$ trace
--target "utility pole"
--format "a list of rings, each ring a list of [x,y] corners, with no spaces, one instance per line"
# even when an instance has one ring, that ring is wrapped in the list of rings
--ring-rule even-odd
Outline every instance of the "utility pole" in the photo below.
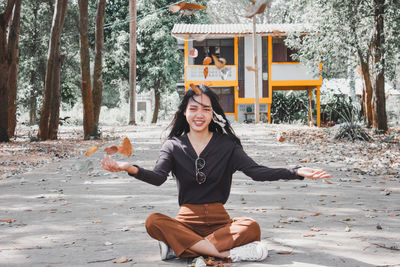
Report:
[[[253,16],[253,39],[254,57],[254,61],[255,85],[255,101],[254,116],[256,125],[258,122],[259,124],[259,109],[260,111],[259,102],[259,92],[258,77],[259,71],[258,66],[257,47],[256,28],[256,16]]]
[[[130,95],[130,106],[129,121],[129,125],[136,125],[135,118],[135,109],[136,87],[136,0],[129,0],[130,28],[130,68],[129,73]]]
[[[259,97],[259,87],[258,83],[259,73],[257,53],[257,49],[256,26],[256,14],[262,14],[267,6],[271,1],[272,0],[249,0],[252,2],[252,6],[247,12],[245,16],[245,17],[254,19],[253,20],[253,37],[254,57],[255,87],[255,106],[254,111],[255,123],[259,123],[260,116]]]

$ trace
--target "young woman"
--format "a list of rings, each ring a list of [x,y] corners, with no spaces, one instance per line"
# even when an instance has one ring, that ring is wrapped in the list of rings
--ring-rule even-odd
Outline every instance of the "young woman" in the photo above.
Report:
[[[202,255],[213,256],[221,258],[230,258],[233,262],[240,261],[261,261],[267,257],[268,251],[264,243],[260,241],[260,228],[257,222],[250,218],[230,218],[223,206],[229,197],[233,173],[238,170],[244,173],[256,181],[270,181],[282,179],[288,180],[309,178],[314,179],[330,178],[325,171],[302,167],[297,167],[293,169],[279,168],[270,168],[256,164],[243,150],[240,140],[234,133],[218,101],[217,95],[209,88],[205,86],[200,86],[194,90],[190,89],[184,97],[170,126],[171,130],[169,137],[163,144],[154,170],[148,170],[126,162],[117,162],[107,155],[102,162],[102,167],[112,172],[124,171],[140,180],[158,186],[165,182],[170,171],[178,183],[180,211],[175,219],[159,213],[151,214],[146,221],[146,228],[149,235],[155,239],[159,240],[160,250],[162,261],[176,256],[182,258]]]

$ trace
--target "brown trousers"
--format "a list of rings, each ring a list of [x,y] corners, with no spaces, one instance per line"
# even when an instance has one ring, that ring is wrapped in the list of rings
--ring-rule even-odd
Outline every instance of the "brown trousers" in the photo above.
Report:
[[[200,256],[189,248],[203,239],[209,240],[216,248],[220,252],[255,241],[260,241],[260,228],[257,222],[250,218],[235,218],[231,219],[221,203],[213,203],[211,204],[185,204],[181,206],[178,214],[175,219],[159,213],[154,213],[149,216],[146,221],[146,229],[149,235],[155,239],[163,242],[170,246],[178,257],[183,258]]]

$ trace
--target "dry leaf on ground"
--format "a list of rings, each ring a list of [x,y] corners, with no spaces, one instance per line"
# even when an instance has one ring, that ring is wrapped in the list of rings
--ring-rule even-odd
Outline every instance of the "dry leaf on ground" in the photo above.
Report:
[[[12,223],[16,221],[15,219],[0,219],[0,222],[3,222]]]
[[[291,254],[293,252],[291,251],[280,251],[276,254],[285,254],[283,255],[287,254]]]
[[[280,132],[282,133],[278,133],[277,136],[277,141],[280,142],[284,142],[286,139],[286,132]]]
[[[133,261],[132,260],[131,258],[123,257],[120,258],[114,261],[114,263],[119,263],[117,264],[121,263],[125,263]]]
[[[303,237],[313,237],[316,235],[312,234],[304,234]]]

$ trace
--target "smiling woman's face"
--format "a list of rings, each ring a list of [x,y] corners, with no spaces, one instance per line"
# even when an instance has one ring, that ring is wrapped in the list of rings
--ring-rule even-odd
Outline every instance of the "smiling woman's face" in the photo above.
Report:
[[[211,102],[210,98],[206,94],[197,95],[193,96],[193,99],[190,99],[187,106],[184,114],[189,125],[191,131],[201,132],[208,131],[208,126],[212,119],[213,114]]]

